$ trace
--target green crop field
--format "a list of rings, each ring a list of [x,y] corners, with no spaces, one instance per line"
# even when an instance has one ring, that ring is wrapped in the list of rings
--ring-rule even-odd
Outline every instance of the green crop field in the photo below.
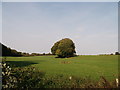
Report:
[[[40,56],[24,57],[7,57],[7,62],[11,64],[17,66],[13,68],[20,67],[33,66],[46,73],[45,76],[48,77],[53,77],[57,75],[61,75],[68,76],[84,77],[88,76],[95,80],[99,79],[100,76],[104,76],[105,77],[109,80],[111,80],[117,78],[118,70],[118,56],[116,55],[105,55],[101,56],[95,55],[82,55],[84,56],[80,56],[68,58],[55,58],[55,56]]]

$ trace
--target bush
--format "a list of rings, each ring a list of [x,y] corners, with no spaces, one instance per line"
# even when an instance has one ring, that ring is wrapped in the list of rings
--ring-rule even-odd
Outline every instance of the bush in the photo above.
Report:
[[[115,52],[115,55],[120,55],[120,53],[119,52]]]
[[[29,88],[36,88],[43,87],[42,80],[42,79],[45,74],[45,73],[41,71],[36,69],[37,68],[32,67],[14,68],[11,69],[9,65],[5,63],[7,62],[3,61],[2,64],[2,88],[20,88],[24,89]]]
[[[8,67],[10,66],[6,64],[5,59],[2,59],[1,68],[2,66],[2,88],[14,88],[17,81],[17,78],[12,75],[12,71],[10,67]]]

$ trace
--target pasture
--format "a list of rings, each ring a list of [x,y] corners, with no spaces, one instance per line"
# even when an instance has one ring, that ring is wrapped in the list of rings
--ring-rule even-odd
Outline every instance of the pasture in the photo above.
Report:
[[[97,55],[82,55],[84,56],[80,56],[68,58],[55,58],[55,56],[41,56],[23,57],[7,57],[6,60],[10,65],[15,66],[12,68],[23,67],[32,66],[37,68],[42,71],[45,72],[45,77],[49,77],[64,76],[68,77],[72,76],[79,77],[89,77],[94,80],[98,80],[100,76],[104,76],[106,79],[111,80],[112,80],[118,77],[118,56],[116,55],[105,55],[101,56]]]

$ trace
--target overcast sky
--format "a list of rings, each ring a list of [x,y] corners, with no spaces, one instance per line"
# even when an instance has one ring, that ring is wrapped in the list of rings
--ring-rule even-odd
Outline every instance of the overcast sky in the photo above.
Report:
[[[40,2],[35,2],[37,3],[29,2],[11,3],[3,2],[2,5],[2,43],[10,47],[19,51],[31,53],[31,52],[40,53],[49,53],[51,48],[55,42],[64,38],[68,38],[72,39],[75,44],[77,54],[98,54],[109,53],[113,53],[118,50],[118,9],[117,2],[86,2],[73,3],[71,2],[62,2],[58,3],[48,2],[44,3]]]

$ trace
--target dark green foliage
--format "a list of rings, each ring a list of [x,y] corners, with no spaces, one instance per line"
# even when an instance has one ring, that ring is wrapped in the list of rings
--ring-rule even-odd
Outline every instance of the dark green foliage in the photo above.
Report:
[[[40,54],[34,53],[32,53],[31,56],[36,56]]]
[[[45,53],[42,54],[45,55]]]
[[[5,56],[22,56],[22,53],[10,48],[9,48],[6,46],[0,43],[0,47],[2,47],[2,53],[0,53],[0,55]],[[1,52],[1,51],[0,50],[0,52]]]
[[[21,54],[24,56],[30,56],[30,54],[29,53],[25,53],[25,52]]]
[[[58,43],[57,41],[51,49],[52,54],[55,55],[56,53],[57,48],[58,50],[58,46],[60,42],[59,40]]]
[[[33,53],[28,55],[29,56],[48,56],[53,54],[50,53],[45,53],[41,54],[37,53]],[[24,54],[24,56],[25,56],[25,55]]]
[[[64,38],[66,39],[63,39],[55,43],[51,49],[51,51],[53,55],[57,55],[57,56],[62,58],[75,56],[75,52],[76,54],[75,50],[75,46],[72,40],[68,38]]]
[[[25,89],[26,88],[36,88],[44,86],[42,84],[42,79],[45,74],[44,72],[40,72],[42,71],[35,69],[37,68],[31,67],[25,67],[23,68],[18,68],[14,69],[14,73],[13,71],[14,74],[13,75],[17,78],[17,82],[16,87],[17,88],[21,87]]]
[[[45,73],[33,67],[28,67],[20,68],[22,67],[18,68],[10,68],[9,64],[4,61],[3,63],[2,61],[2,88],[17,88],[21,89],[34,88],[39,88],[44,86],[42,83],[42,79],[45,74]]]
[[[120,55],[120,53],[119,52],[115,52],[115,55]]]
[[[17,55],[17,57],[22,56],[26,56],[24,57],[31,56],[40,56],[49,55],[53,55],[50,53],[46,53],[48,54],[42,53],[44,54],[36,53],[31,53],[31,54],[24,52],[19,52],[13,49],[9,48],[6,46],[0,43],[0,56],[12,56],[16,57]]]

